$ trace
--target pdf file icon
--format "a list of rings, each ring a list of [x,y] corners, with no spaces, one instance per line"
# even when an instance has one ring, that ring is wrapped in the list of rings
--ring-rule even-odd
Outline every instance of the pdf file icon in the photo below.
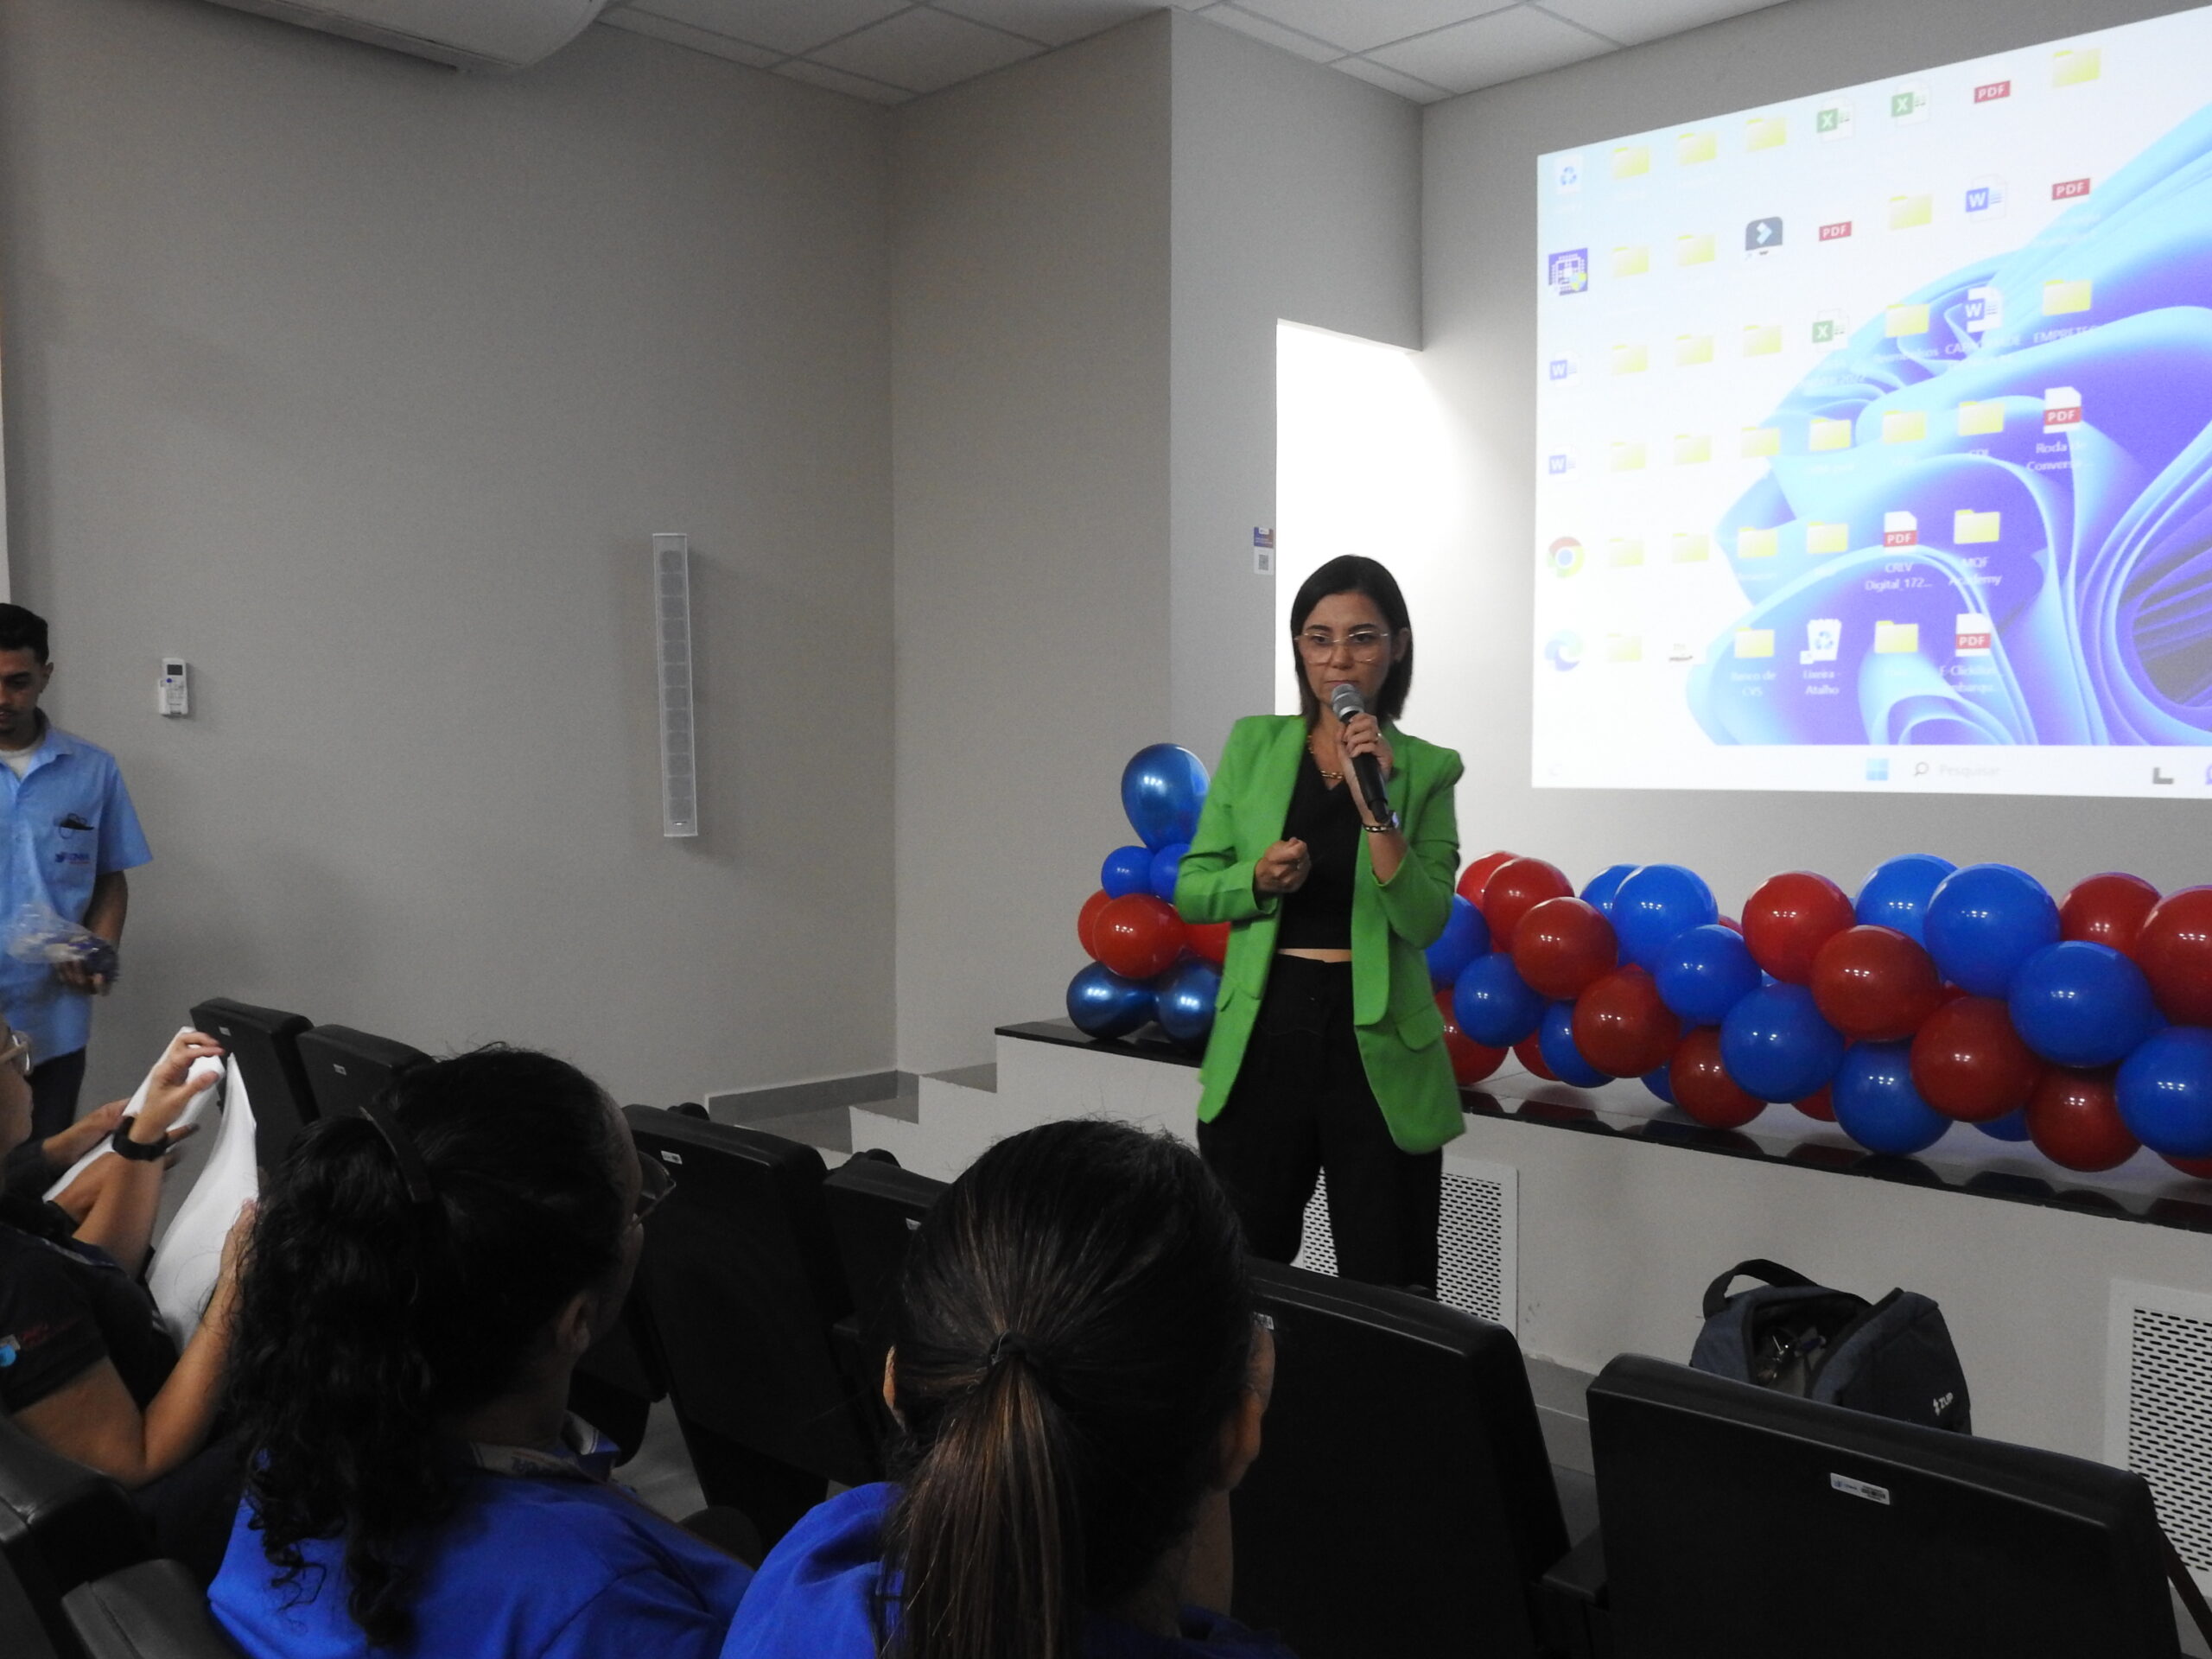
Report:
[[[2048,430],[2079,424],[2082,418],[2082,404],[2080,392],[2072,387],[2054,387],[2045,391],[2044,409],[2044,428]]]
[[[1955,620],[1955,652],[1960,658],[1991,656],[1993,642],[1993,627],[1991,617],[1979,613],[1957,613]]]
[[[1917,526],[1916,515],[1909,512],[1888,512],[1884,515],[1883,545],[1886,548],[1912,547],[1917,544]]]

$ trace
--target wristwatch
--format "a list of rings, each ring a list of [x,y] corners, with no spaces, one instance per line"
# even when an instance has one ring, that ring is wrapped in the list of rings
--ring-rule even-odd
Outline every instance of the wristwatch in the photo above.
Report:
[[[137,1120],[126,1116],[118,1123],[111,1138],[110,1147],[116,1154],[129,1160],[150,1161],[164,1157],[168,1149],[164,1140],[149,1143],[137,1142],[130,1138],[130,1131]]]

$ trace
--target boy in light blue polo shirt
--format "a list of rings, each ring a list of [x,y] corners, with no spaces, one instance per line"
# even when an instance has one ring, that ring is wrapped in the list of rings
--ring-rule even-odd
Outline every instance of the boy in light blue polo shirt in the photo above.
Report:
[[[115,760],[106,751],[52,726],[37,705],[54,673],[46,621],[24,607],[0,602],[0,947],[13,940],[20,912],[32,900],[113,945],[120,939],[129,901],[125,871],[149,861],[150,853]],[[77,962],[22,961],[0,949],[0,1011],[31,1042],[34,1142],[65,1130],[74,1119],[90,1032],[92,997],[106,992],[111,978]]]

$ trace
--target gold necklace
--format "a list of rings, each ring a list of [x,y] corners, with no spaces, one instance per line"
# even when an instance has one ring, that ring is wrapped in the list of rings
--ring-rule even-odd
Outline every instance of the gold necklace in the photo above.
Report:
[[[1319,762],[1318,753],[1315,749],[1313,737],[1310,734],[1306,746],[1310,757],[1325,781],[1332,784],[1341,783],[1343,774],[1328,769]]]

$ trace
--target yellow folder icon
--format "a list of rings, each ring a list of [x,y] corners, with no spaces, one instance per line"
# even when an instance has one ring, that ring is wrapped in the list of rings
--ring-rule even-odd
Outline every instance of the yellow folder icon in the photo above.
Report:
[[[1739,658],[1772,658],[1775,653],[1775,632],[1771,629],[1739,629],[1735,631],[1733,638],[1733,654]]]
[[[1624,179],[1647,175],[1651,168],[1649,146],[1637,144],[1619,146],[1611,150],[1611,174],[1615,180]]]
[[[2088,311],[2092,308],[2092,283],[2088,279],[2074,280],[2055,279],[2045,282],[2043,288],[2042,311],[2046,316]]]
[[[1605,640],[1605,659],[1611,663],[1632,663],[1641,661],[1643,654],[1641,636],[1631,634],[1608,634]]]
[[[1970,436],[2001,434],[2005,429],[2004,405],[2000,400],[1965,400],[1959,404],[1957,411],[1957,430],[1960,436]]]
[[[1778,116],[1753,116],[1746,121],[1745,149],[1756,151],[1780,147],[1787,143],[1787,118]]]
[[[1878,654],[1912,654],[1919,650],[1917,623],[1901,623],[1878,620],[1876,623],[1874,651]]]
[[[1693,165],[1714,161],[1718,153],[1717,134],[1711,130],[1688,130],[1678,134],[1675,143],[1675,159],[1678,165]]]
[[[1848,524],[1841,522],[1809,521],[1807,525],[1807,552],[1809,556],[1821,557],[1842,554],[1850,551],[1850,538]]]
[[[1641,441],[1615,441],[1609,447],[1609,471],[1618,472],[1642,469],[1646,464],[1646,447]]]
[[[1650,265],[1648,245],[1628,245],[1615,247],[1612,251],[1611,273],[1616,278],[1646,274]]]
[[[2063,48],[2054,53],[2052,82],[2055,88],[2085,84],[2098,79],[2101,74],[2101,49],[2096,48]]]
[[[1781,445],[1781,430],[1776,427],[1749,427],[1742,429],[1740,454],[1745,458],[1759,458],[1779,455]]]
[[[1677,366],[1691,366],[1711,363],[1713,359],[1713,340],[1712,335],[1698,334],[1685,334],[1675,337],[1675,360]]]
[[[1808,448],[1812,453],[1846,450],[1853,447],[1853,423],[1847,419],[1814,416],[1810,422]]]
[[[1773,557],[1777,554],[1779,546],[1778,531],[1774,528],[1740,527],[1738,532],[1737,555],[1738,558],[1748,559]]]
[[[1676,435],[1674,448],[1674,462],[1678,466],[1704,463],[1711,460],[1712,448],[1710,437],[1705,435]]]
[[[1927,435],[1925,413],[1918,410],[1890,410],[1884,413],[1882,420],[1882,442],[1886,444],[1923,441]]]
[[[1885,332],[1886,338],[1899,338],[1926,334],[1929,326],[1929,307],[1924,303],[1903,303],[1886,307],[1885,314]]]
[[[1782,349],[1782,330],[1778,324],[1745,325],[1743,331],[1742,353],[1745,357],[1778,353]]]
[[[1994,510],[1981,512],[1963,508],[1955,511],[1953,540],[1955,544],[1995,543],[2000,539],[2000,512]]]
[[[1710,556],[1710,539],[1703,533],[1679,532],[1672,537],[1671,557],[1673,563],[1705,563]]]
[[[1645,346],[1639,343],[1615,344],[1611,351],[1611,373],[1618,375],[1644,372],[1648,366],[1648,353]]]
[[[1675,262],[1678,266],[1687,266],[1712,262],[1715,257],[1715,238],[1710,233],[1686,233],[1677,237],[1675,243]]]
[[[1615,537],[1608,543],[1608,563],[1614,568],[1630,568],[1640,566],[1644,563],[1644,548],[1641,538]]]
[[[1895,230],[1928,226],[1933,219],[1932,195],[1895,195],[1889,200],[1889,229]]]

